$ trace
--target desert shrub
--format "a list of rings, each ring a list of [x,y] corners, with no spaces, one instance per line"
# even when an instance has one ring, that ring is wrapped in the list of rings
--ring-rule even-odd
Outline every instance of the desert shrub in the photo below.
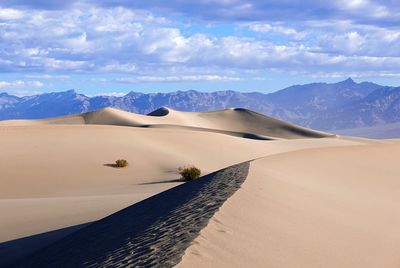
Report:
[[[122,168],[128,166],[128,162],[127,161],[123,159],[120,159],[115,161],[115,166],[119,168]]]
[[[187,181],[191,181],[200,177],[201,173],[201,170],[194,166],[190,166],[186,167],[181,167],[178,169],[179,173],[181,176],[183,180]]]

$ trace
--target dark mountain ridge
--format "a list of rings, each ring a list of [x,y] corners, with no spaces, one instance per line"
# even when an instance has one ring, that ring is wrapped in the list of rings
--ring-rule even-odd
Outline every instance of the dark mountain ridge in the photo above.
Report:
[[[165,106],[184,111],[203,111],[223,109],[233,107],[245,108],[283,120],[307,127],[323,130],[345,129],[378,125],[382,124],[400,122],[400,87],[388,87],[368,82],[356,83],[350,78],[337,83],[316,83],[292,86],[273,93],[265,94],[257,92],[248,93],[233,91],[200,92],[194,90],[165,93],[149,93],[131,92],[121,97],[111,96],[101,96],[89,97],[71,90],[24,97],[17,97],[4,93],[0,93],[0,120],[11,119],[24,119],[45,118],[92,111],[108,107],[113,107],[136,113],[147,114],[160,107]]]

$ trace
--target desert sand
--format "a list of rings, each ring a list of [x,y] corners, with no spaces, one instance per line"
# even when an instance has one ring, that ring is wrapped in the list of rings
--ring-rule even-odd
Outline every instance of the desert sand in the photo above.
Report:
[[[201,231],[200,235],[187,250],[179,267],[248,267],[399,267],[400,231],[398,227],[400,223],[400,202],[399,195],[400,189],[399,170],[396,159],[400,152],[400,142],[335,148],[313,149],[284,153],[267,157],[251,162],[249,175],[239,191],[228,200],[214,216],[207,227]]]
[[[177,167],[193,164],[200,168],[205,175],[245,162],[249,163],[248,175],[239,189],[205,218],[201,229],[191,232],[189,244],[178,248],[173,264],[184,267],[399,267],[400,261],[396,255],[400,245],[399,218],[400,198],[400,166],[396,164],[400,151],[400,140],[374,140],[339,136],[306,129],[243,109],[231,109],[202,113],[180,112],[162,107],[149,115],[139,115],[109,108],[89,113],[42,120],[13,120],[0,122],[0,216],[0,256],[8,255],[7,264],[60,240],[64,235],[72,241],[82,241],[72,236],[83,238],[103,223],[101,219],[111,214],[110,219],[118,218],[118,211],[145,199],[182,184],[177,173]],[[23,239],[61,229],[67,230],[30,243],[20,251]],[[128,160],[129,166],[121,170],[110,165],[119,158]]]

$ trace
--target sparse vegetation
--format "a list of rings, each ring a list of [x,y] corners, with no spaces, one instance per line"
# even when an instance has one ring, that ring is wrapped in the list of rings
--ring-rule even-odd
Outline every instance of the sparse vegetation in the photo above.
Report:
[[[117,160],[115,162],[115,167],[120,168],[127,167],[128,165],[128,164],[127,160],[121,159]]]
[[[201,170],[194,166],[185,166],[187,167],[182,167],[178,168],[178,171],[181,176],[183,180],[187,181],[191,181],[196,179],[200,177],[201,175]]]

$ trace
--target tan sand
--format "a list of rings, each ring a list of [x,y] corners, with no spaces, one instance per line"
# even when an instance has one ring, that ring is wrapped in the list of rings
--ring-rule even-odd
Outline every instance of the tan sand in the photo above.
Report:
[[[112,125],[139,127],[161,127],[176,126],[196,128],[204,131],[208,129],[240,133],[249,133],[259,135],[269,136],[277,138],[293,139],[298,138],[318,138],[330,136],[332,135],[325,133],[304,128],[244,109],[230,109],[207,112],[182,112],[167,108],[161,108],[151,113],[154,116],[149,116],[131,113],[112,108],[107,108],[96,111],[82,114],[39,120],[11,120],[0,122],[0,125],[11,126],[41,125],[46,124],[89,124]]]
[[[139,115],[108,108],[96,112],[42,120],[13,120],[0,122],[0,243],[97,220],[143,199],[180,184],[177,167],[194,164],[205,174],[239,163],[255,159],[250,165],[250,175],[240,190],[225,203],[193,245],[188,249],[181,265],[188,267],[227,266],[248,266],[297,267],[296,262],[306,267],[355,264],[364,253],[370,254],[376,246],[369,244],[375,236],[378,245],[387,244],[371,262],[388,259],[395,248],[383,250],[397,243],[395,231],[397,202],[394,196],[397,185],[396,177],[400,172],[395,163],[399,150],[398,141],[379,141],[347,137],[338,137],[302,128],[242,109],[232,109],[202,113],[180,112],[165,108],[157,110],[150,116]],[[111,163],[120,158],[128,160],[129,167],[121,169],[112,168]],[[385,174],[382,181],[376,182],[377,174]]]
[[[128,205],[178,184],[178,182],[167,182],[179,178],[177,168],[184,165],[195,164],[206,174],[233,164],[275,153],[312,147],[341,146],[361,143],[357,141],[343,140],[333,138],[312,140],[305,139],[297,140],[263,141],[235,137],[221,134],[172,129],[135,128],[111,126],[79,125],[44,125],[38,126],[0,127],[0,169],[2,174],[0,182],[0,212],[2,216],[0,223],[0,241],[4,241],[96,220]],[[111,164],[118,158],[127,159],[130,164],[127,168],[117,169],[104,165]],[[166,182],[149,184],[154,182]]]
[[[400,229],[400,167],[397,162],[400,155],[400,142],[393,141],[379,144],[334,148],[312,149],[280,154],[260,159],[251,163],[249,175],[239,191],[229,199],[215,215],[188,249],[178,267],[399,267]]]

